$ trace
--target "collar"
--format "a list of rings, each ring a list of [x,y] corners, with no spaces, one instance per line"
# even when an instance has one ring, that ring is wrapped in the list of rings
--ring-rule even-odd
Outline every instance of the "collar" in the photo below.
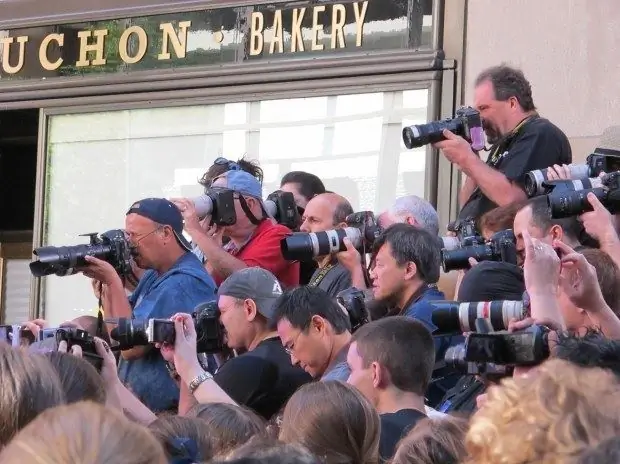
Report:
[[[234,243],[231,239],[224,247],[224,250],[234,256],[240,252],[256,235],[263,230],[267,221],[271,219],[265,218],[258,224],[246,240],[238,247]]]
[[[411,306],[421,299],[427,291],[433,289],[437,289],[437,284],[429,284],[423,283],[414,293],[405,304],[402,308],[395,307],[388,315],[401,315]]]

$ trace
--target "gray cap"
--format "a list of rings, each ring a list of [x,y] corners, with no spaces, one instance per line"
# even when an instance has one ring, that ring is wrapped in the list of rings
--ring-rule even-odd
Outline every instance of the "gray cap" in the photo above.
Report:
[[[217,292],[219,296],[223,295],[241,299],[250,299],[254,301],[257,307],[258,312],[268,319],[272,318],[273,312],[273,306],[275,302],[283,293],[281,285],[275,276],[267,270],[257,267],[251,267],[237,271],[232,274],[222,283]]]

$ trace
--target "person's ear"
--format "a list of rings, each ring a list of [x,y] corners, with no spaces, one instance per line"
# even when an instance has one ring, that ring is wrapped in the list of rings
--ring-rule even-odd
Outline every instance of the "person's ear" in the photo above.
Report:
[[[243,302],[243,308],[246,315],[246,319],[250,322],[254,321],[256,318],[258,314],[258,309],[257,311],[256,303],[251,299],[245,299]]]
[[[324,334],[326,329],[326,325],[325,320],[321,317],[317,315],[313,315],[315,316],[312,316],[310,325],[311,331],[315,332],[320,335]]]
[[[416,276],[417,272],[417,267],[415,263],[411,261],[410,261],[406,263],[406,266],[404,279],[411,279]]]

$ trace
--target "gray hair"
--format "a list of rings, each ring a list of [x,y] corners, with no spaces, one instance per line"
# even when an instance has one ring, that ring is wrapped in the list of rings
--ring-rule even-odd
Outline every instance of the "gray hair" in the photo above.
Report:
[[[399,215],[408,214],[414,217],[419,226],[436,236],[439,234],[439,219],[438,214],[434,207],[427,201],[415,195],[411,195],[397,198],[390,209],[390,212],[395,215]]]

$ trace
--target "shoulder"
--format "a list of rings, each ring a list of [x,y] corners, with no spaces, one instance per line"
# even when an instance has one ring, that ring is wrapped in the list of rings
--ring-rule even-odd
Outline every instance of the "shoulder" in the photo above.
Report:
[[[283,238],[291,234],[291,230],[284,226],[280,224],[275,224],[269,220],[265,220],[263,224],[260,225],[256,237],[281,237]]]
[[[321,381],[326,381],[333,380],[345,382],[347,381],[351,372],[350,368],[346,361],[335,364],[328,372],[327,372],[321,377]]]

